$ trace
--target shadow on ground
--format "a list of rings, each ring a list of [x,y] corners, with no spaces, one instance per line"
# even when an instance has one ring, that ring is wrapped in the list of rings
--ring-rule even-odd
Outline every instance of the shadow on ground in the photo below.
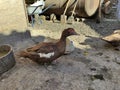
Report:
[[[119,29],[120,29],[120,23],[116,21],[117,22],[110,21],[106,22],[108,21],[102,21],[101,23],[97,23],[93,20],[87,20],[86,19],[85,24],[89,26],[94,30],[96,30],[94,31],[98,33],[102,36],[103,36],[111,34],[114,30]]]

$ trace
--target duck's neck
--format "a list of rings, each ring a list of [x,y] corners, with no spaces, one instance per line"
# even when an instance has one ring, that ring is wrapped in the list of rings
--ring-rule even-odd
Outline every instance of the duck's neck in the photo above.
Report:
[[[63,53],[65,52],[66,44],[66,37],[61,36],[60,40],[57,42],[57,45],[60,52]]]
[[[60,40],[62,43],[62,41],[65,42],[67,37],[66,34],[62,33]]]

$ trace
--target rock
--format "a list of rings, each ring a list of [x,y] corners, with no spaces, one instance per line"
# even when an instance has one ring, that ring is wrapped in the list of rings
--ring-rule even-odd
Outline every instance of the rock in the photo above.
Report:
[[[95,74],[97,75],[93,75],[93,79],[105,80],[102,74]]]
[[[50,17],[50,21],[52,21],[54,23],[57,19],[56,15],[55,14],[51,14]]]
[[[53,67],[51,65],[47,67],[47,70],[52,71],[53,69]]]
[[[98,52],[98,53],[95,54],[101,56],[104,54],[102,52]]]
[[[114,62],[117,62],[115,63],[120,64],[120,59],[116,58],[115,58]]]

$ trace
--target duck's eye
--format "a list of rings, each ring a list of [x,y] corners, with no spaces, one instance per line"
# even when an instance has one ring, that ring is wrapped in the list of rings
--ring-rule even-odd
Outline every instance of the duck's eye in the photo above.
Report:
[[[67,30],[70,32],[74,32],[74,30],[72,29]]]

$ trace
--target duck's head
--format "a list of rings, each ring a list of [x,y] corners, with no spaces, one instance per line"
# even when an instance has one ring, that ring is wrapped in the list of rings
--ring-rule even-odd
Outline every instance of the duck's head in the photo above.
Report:
[[[80,35],[72,28],[66,28],[68,29],[64,29],[64,31],[62,33],[62,37],[67,37],[73,35]]]

